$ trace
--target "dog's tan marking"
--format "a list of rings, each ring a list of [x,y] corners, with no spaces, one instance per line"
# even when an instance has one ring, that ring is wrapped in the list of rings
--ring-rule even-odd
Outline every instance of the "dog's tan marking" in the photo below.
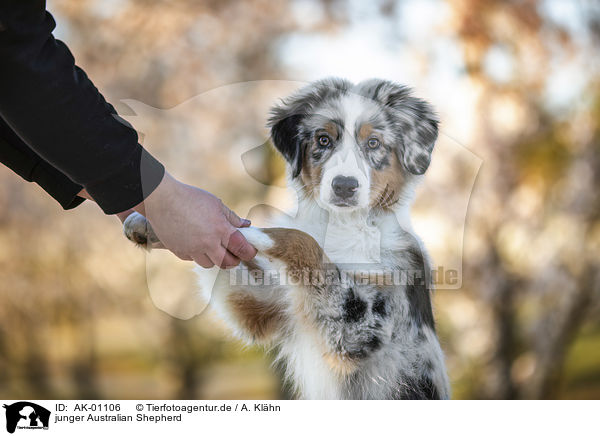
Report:
[[[358,131],[358,138],[361,143],[366,141],[366,140],[372,136],[374,129],[372,124],[368,123],[363,123],[360,127]]]
[[[308,195],[318,197],[322,174],[322,169],[321,165],[313,165],[310,158],[310,147],[308,147],[307,151],[304,155],[301,173],[302,187],[303,191]],[[323,125],[322,129],[334,140],[338,138],[338,126],[333,122],[328,122]],[[318,141],[318,136],[313,140]],[[310,146],[315,146],[314,144]]]
[[[388,209],[398,201],[400,192],[401,192],[405,181],[399,162],[395,155],[390,158],[391,164],[380,170],[373,170],[371,174],[371,181],[370,208]]]
[[[283,325],[285,317],[283,309],[276,305],[260,301],[250,294],[243,292],[236,292],[228,295],[228,304],[242,326],[252,334],[257,342],[263,342],[273,335],[274,332]]]
[[[330,138],[337,139],[338,137],[338,130],[337,126],[333,121],[332,123],[331,121],[324,124],[323,129],[332,137]]]
[[[354,372],[358,367],[357,363],[353,360],[336,353],[330,352],[326,352],[323,356],[325,362],[334,372],[340,376],[346,376]]]
[[[273,240],[274,244],[272,248],[266,251],[267,256],[272,256],[281,260],[286,263],[291,280],[302,280],[303,274],[308,274],[311,280],[316,273],[322,273],[324,262],[329,262],[322,249],[312,237],[306,233],[295,229],[281,228],[267,228],[262,230]]]
[[[322,170],[321,165],[312,165],[309,156],[308,151],[303,158],[303,164],[301,172],[302,188],[308,196],[319,196],[319,187],[321,182]]]

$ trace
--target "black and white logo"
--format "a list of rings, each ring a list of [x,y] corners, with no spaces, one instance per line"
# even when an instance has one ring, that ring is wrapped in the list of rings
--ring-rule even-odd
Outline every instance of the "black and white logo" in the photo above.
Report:
[[[48,429],[50,416],[51,412],[45,408],[34,403],[25,401],[21,401],[8,405],[2,405],[6,410],[6,430],[10,433],[14,433],[16,429]]]

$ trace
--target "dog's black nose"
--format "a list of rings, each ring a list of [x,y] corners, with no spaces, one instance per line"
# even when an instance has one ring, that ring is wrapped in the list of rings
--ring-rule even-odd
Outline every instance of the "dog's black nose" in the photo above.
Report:
[[[353,177],[337,176],[332,180],[332,187],[334,192],[338,197],[346,199],[352,197],[357,190],[359,184],[357,179]]]

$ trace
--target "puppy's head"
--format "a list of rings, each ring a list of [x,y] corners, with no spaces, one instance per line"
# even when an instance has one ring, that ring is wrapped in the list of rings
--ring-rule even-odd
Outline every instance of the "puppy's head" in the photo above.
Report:
[[[291,177],[304,195],[314,199],[323,207],[338,212],[372,208],[389,208],[399,201],[405,189],[415,177],[424,174],[429,165],[432,151],[438,132],[438,119],[429,103],[411,96],[409,88],[387,81],[374,79],[354,85],[342,79],[328,79],[314,82],[272,108],[269,124],[273,144],[288,162]]]

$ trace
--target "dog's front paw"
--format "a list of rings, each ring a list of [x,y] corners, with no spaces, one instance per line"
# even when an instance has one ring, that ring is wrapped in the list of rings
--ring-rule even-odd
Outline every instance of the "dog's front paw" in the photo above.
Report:
[[[247,227],[243,228],[238,229],[247,241],[253,246],[260,252],[263,252],[270,249],[274,246],[274,242],[262,229],[255,227]]]
[[[142,215],[136,212],[134,212],[126,218],[123,224],[123,231],[126,237],[131,241],[140,246],[149,247],[160,242],[147,219]]]

